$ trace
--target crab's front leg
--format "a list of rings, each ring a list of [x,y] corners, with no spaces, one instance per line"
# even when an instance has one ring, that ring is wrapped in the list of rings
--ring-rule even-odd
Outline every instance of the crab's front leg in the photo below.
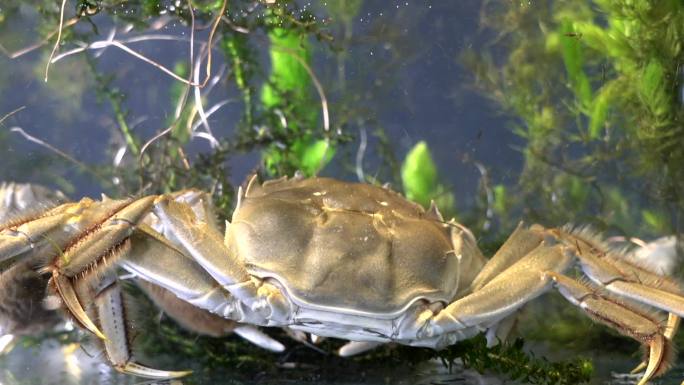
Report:
[[[128,373],[155,378],[170,378],[184,375],[188,372],[159,371],[136,364],[130,355],[129,342],[130,338],[121,291],[116,282],[114,263],[130,250],[130,238],[139,222],[148,214],[155,197],[129,201],[105,200],[99,203],[85,198],[80,202],[61,205],[42,215],[23,217],[9,223],[0,232],[0,260],[11,266],[0,277],[5,278],[19,277],[13,271],[25,266],[35,275],[35,265],[44,265],[37,277],[49,276],[49,286],[61,299],[66,311],[82,326],[96,334],[101,340],[107,357],[116,369]],[[3,290],[3,301],[12,300],[11,290]],[[47,278],[42,281],[44,289]]]
[[[202,266],[220,286],[256,314],[261,315],[262,320],[253,320],[253,323],[269,326],[285,326],[289,323],[292,312],[292,304],[281,293],[279,289],[250,275],[239,259],[231,245],[224,241],[223,237],[216,227],[195,213],[190,205],[174,200],[169,197],[164,197],[156,201],[154,212],[160,219],[164,228],[164,234],[176,240],[198,264]]]
[[[182,377],[188,375],[192,371],[170,371],[154,369],[138,364],[131,355],[131,345],[135,333],[127,316],[127,307],[122,290],[114,273],[105,273],[96,281],[78,281],[75,285],[75,290],[78,294],[79,299],[91,304],[87,309],[88,316],[92,318],[95,325],[107,337],[99,342],[107,359],[116,370],[123,373],[154,379],[169,379]]]
[[[63,248],[56,249],[56,257],[43,269],[52,274],[51,283],[59,294],[71,315],[85,328],[104,340],[106,337],[92,321],[84,309],[88,299],[79,298],[74,287],[76,282],[97,281],[102,270],[127,253],[130,248],[130,237],[135,229],[135,225],[149,212],[155,197],[146,197],[125,204],[122,208],[92,225],[81,233],[78,238],[73,239]]]

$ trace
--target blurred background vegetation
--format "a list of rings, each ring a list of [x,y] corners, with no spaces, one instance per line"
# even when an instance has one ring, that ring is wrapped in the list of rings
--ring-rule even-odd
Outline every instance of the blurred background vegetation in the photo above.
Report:
[[[100,190],[116,196],[167,192],[192,187],[211,191],[222,218],[230,217],[236,186],[252,171],[266,178],[295,174],[332,176],[378,184],[388,183],[425,207],[433,200],[446,217],[455,217],[474,231],[487,255],[495,251],[520,220],[552,226],[567,223],[587,224],[611,236],[640,237],[646,241],[681,234],[684,178],[683,81],[684,4],[680,1],[616,0],[572,1],[469,1],[459,5],[391,3],[379,5],[365,0],[316,2],[286,1],[37,0],[30,2],[7,0],[0,7],[0,91],[0,115],[27,106],[2,122],[0,145],[5,156],[0,178],[52,185],[75,197]],[[527,339],[550,340],[582,350],[597,340],[632,351],[634,345],[593,324],[558,297],[550,297],[543,317],[535,317],[540,305],[531,304],[521,326]],[[408,135],[393,127],[406,121],[404,113],[421,107],[433,114],[433,108],[405,95],[422,86],[453,99],[443,114],[454,114],[441,132],[432,127],[413,127]],[[159,331],[189,356],[219,351],[235,341],[189,343],[194,337],[166,322]],[[441,53],[451,65],[434,80],[417,78],[406,84],[407,64],[433,60]],[[211,354],[200,360],[203,367],[237,358],[243,364],[269,362],[271,356],[231,344],[234,355]],[[462,118],[467,98],[487,108],[477,122]],[[30,115],[50,110],[55,126],[29,128]],[[13,77],[29,83],[33,91],[15,99]],[[470,33],[447,48],[455,40],[455,16]],[[399,124],[381,119],[383,108],[395,115]],[[477,17],[467,23],[457,15],[466,10]],[[15,130],[18,126],[35,135],[40,144]],[[163,352],[174,348],[155,339],[153,345]]]

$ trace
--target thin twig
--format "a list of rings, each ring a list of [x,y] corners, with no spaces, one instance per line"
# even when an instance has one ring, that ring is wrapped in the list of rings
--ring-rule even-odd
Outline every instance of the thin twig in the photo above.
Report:
[[[48,82],[48,74],[51,61],[55,54],[58,48],[61,41],[61,38],[64,21],[64,15],[66,0],[62,0],[60,11],[60,18],[58,31],[57,38],[50,55],[48,61],[46,65],[44,82]]]
[[[323,118],[323,127],[326,132],[330,130],[328,103],[323,87],[321,83],[311,68],[301,56],[296,52],[286,47],[281,46],[277,45],[272,45],[271,48],[284,52],[291,55],[296,60],[302,65],[309,75],[316,89],[320,99]]]
[[[245,27],[239,26],[233,23],[227,16],[223,16],[222,19],[233,31],[245,34],[248,34],[252,32],[249,29]]]
[[[205,73],[205,79],[200,87],[204,87],[207,83],[211,77],[212,49],[214,36],[222,17],[226,10],[227,6],[228,0],[223,0],[221,9],[214,22],[208,38],[207,47],[208,52],[207,57],[207,61]]]
[[[199,115],[201,123],[204,127],[207,135],[213,136],[213,134],[209,124],[207,120],[207,116],[204,110],[202,102],[201,93],[200,87],[195,86],[197,87],[193,87],[194,91],[194,98],[195,102],[194,107]],[[198,62],[198,64],[195,68],[193,80],[198,83],[199,77],[199,71],[200,67]],[[214,143],[218,144],[218,141],[211,141],[212,145],[212,148],[214,148]],[[208,52],[211,52],[211,47],[208,47]],[[192,132],[193,136],[195,131],[193,128]],[[201,56],[198,60],[201,60]]]
[[[27,140],[37,144],[48,149],[69,161],[77,165],[82,168],[91,172],[98,176],[100,176],[92,170],[86,165],[65,152],[40,139],[33,136],[25,132],[22,128],[18,127],[12,127],[9,132],[14,132],[18,133],[23,136]]]
[[[66,57],[88,50],[100,50],[110,46],[112,40],[108,38],[109,39],[93,42],[89,44],[81,42],[76,43],[79,47],[63,52],[53,58],[51,62],[54,63]],[[126,44],[149,41],[191,41],[191,39],[178,36],[162,34],[148,34],[144,35],[136,36],[125,39],[119,40],[119,43]]]
[[[218,147],[220,144],[216,138],[212,135],[208,133],[204,132],[196,132],[198,133],[193,133],[192,137],[197,137],[205,139],[210,142],[211,147],[214,148]]]
[[[190,35],[190,57],[188,79],[184,82],[187,86],[183,89],[183,93],[177,103],[174,115],[174,121],[165,129],[150,139],[142,146],[139,159],[141,170],[144,166],[143,161],[143,155],[148,147],[157,140],[171,132],[174,126],[179,120],[182,114],[182,112],[186,104],[190,86],[192,80],[194,63],[194,41],[195,19],[191,0],[188,0],[188,5],[191,16]],[[187,158],[185,158],[184,152],[179,152],[182,158],[184,163],[189,165]]]
[[[10,112],[6,114],[0,118],[0,124],[2,124],[2,122],[11,116],[26,108],[26,106],[21,106]]]
[[[48,34],[43,40],[13,52],[9,52],[4,46],[0,45],[0,52],[6,55],[11,59],[15,59],[39,48],[46,44],[52,37],[63,29],[70,27],[74,25],[79,21],[79,17],[75,17],[65,22],[63,27]]]
[[[208,118],[224,106],[232,102],[233,102],[237,100],[230,98],[232,99],[226,99],[219,102],[214,105],[205,111],[205,119]],[[191,130],[191,132],[194,132],[199,126],[200,125],[204,122],[200,119],[192,125]]]
[[[357,151],[356,158],[356,172],[359,182],[365,183],[366,182],[364,173],[363,168],[363,159],[366,151],[367,145],[367,135],[365,127],[362,124],[359,128],[360,134],[360,143]]]
[[[142,147],[141,150],[139,157],[139,163],[141,163],[142,165],[143,160],[143,156],[147,148],[153,143],[160,138],[166,135],[170,132],[171,132],[173,128],[173,124],[172,124],[164,130],[157,134],[146,142]]]
[[[181,157],[182,162],[184,167],[186,170],[190,170],[190,165],[186,155],[181,145],[180,147],[179,145],[178,150],[179,154]]]
[[[207,54],[207,63],[205,67],[205,71],[206,75],[204,79],[201,83],[197,83],[189,81],[177,75],[173,71],[161,64],[135,51],[127,46],[120,40],[111,40],[99,41],[91,43],[86,47],[80,47],[69,52],[71,54],[84,51],[86,49],[98,49],[105,48],[109,46],[114,46],[135,57],[155,67],[175,79],[190,86],[203,88],[208,83],[211,78],[211,74],[212,52],[210,47]],[[207,46],[212,47],[215,34],[221,19],[222,14],[224,13],[227,5],[227,0],[224,0],[219,14],[214,21],[208,39]],[[53,63],[57,60],[51,57],[49,63]],[[56,59],[61,59],[67,55],[61,55]]]
[[[157,68],[170,76],[175,79],[183,83],[187,84],[191,86],[198,86],[202,87],[202,85],[189,82],[185,79],[176,74],[171,70],[164,66],[131,49],[118,41],[114,40],[108,44],[116,47],[147,63]]]

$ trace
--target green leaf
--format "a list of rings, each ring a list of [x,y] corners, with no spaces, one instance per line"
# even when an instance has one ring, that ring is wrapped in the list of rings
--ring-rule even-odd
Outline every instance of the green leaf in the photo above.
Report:
[[[642,212],[642,218],[645,223],[652,229],[654,233],[661,233],[668,231],[669,225],[667,217],[662,213],[651,210],[644,209]]]
[[[656,59],[652,59],[643,70],[639,83],[639,94],[642,101],[657,118],[663,117],[669,113],[669,98],[666,89],[665,70],[662,64]]]
[[[283,92],[290,93],[298,102],[308,99],[310,90],[311,80],[308,73],[302,63],[310,63],[311,49],[307,41],[298,34],[281,28],[273,28],[268,35],[271,45],[269,52],[271,60],[271,74],[268,82],[262,87],[262,102],[265,107],[272,107],[284,104],[280,97]]]
[[[438,190],[437,175],[437,170],[426,141],[420,141],[410,150],[405,159],[401,169],[403,187],[407,198],[416,202],[424,206],[428,206]]]
[[[586,107],[590,105],[592,98],[591,86],[588,78],[583,69],[583,60],[580,41],[581,37],[575,29],[570,21],[566,20],[562,23],[562,27],[563,36],[561,40],[563,59],[570,84],[573,91],[581,106]]]
[[[493,187],[493,194],[494,198],[493,203],[493,209],[497,214],[501,215],[505,215],[507,210],[507,189],[505,185],[501,184],[498,184]]]
[[[610,107],[613,102],[616,95],[615,92],[616,87],[613,86],[616,84],[611,82],[602,87],[597,93],[592,103],[592,106],[589,117],[589,138],[593,140],[599,139],[604,129]]]
[[[331,161],[335,153],[335,148],[326,140],[320,140],[313,142],[304,147],[300,157],[300,169],[308,176],[315,175],[321,169]]]

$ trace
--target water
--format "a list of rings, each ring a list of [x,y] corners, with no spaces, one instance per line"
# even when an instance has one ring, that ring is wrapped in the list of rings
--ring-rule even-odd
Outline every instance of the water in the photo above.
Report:
[[[604,129],[597,137],[578,128],[567,135],[549,131],[546,142],[532,135],[532,128],[590,126],[593,117],[576,90],[581,75],[568,75],[573,44],[583,48],[587,80],[594,92],[618,74],[610,59],[590,56],[591,36],[574,32],[546,33],[564,22],[553,18],[553,1],[533,9],[529,5],[468,0],[456,2],[428,1],[367,1],[349,2],[348,10],[335,9],[332,3],[299,1],[295,18],[309,11],[319,19],[327,19],[322,29],[335,38],[334,47],[311,37],[311,68],[324,89],[330,113],[331,134],[323,134],[323,112],[313,85],[309,84],[315,135],[340,140],[334,160],[320,174],[354,181],[361,176],[402,187],[398,165],[418,141],[425,141],[430,148],[442,186],[453,194],[455,202],[446,211],[470,226],[490,254],[521,218],[554,226],[568,222],[591,224],[611,235],[637,236],[649,240],[678,232],[682,212],[675,187],[676,174],[631,174],[641,165],[619,148],[630,148],[628,138],[616,144],[621,124],[628,125],[629,118],[598,126]],[[169,69],[189,59],[189,26],[172,14],[186,3],[161,1],[157,11],[143,17],[135,2],[99,2],[101,11],[69,28],[49,70],[47,83],[43,80],[54,39],[18,56],[22,49],[35,45],[58,26],[59,4],[51,1],[20,2],[0,1],[0,44],[17,58],[0,55],[0,117],[22,107],[0,125],[0,179],[36,183],[64,191],[70,197],[135,194],[140,189],[164,191],[161,181],[173,170],[174,183],[204,188],[217,187],[206,173],[193,178],[181,175],[181,156],[171,166],[156,158],[148,163],[147,184],[140,184],[137,171],[138,156],[125,138],[122,119],[141,145],[169,126],[176,112],[179,82],[153,65],[114,45],[61,56],[89,42],[103,46],[115,39]],[[37,348],[18,347],[0,361],[0,385],[42,383],[141,383],[139,379],[116,374],[88,351],[46,340]],[[603,342],[607,332],[601,328],[561,337],[560,327],[545,325],[534,333],[533,352],[562,360],[581,353],[592,358],[596,369],[592,384],[633,384],[639,379],[625,375],[638,360],[630,348],[602,349],[601,343],[584,343],[584,349],[562,349],[577,335]],[[238,125],[245,120],[243,95],[234,80],[233,63],[218,46],[213,55],[212,75],[221,74],[214,86],[201,92],[205,111],[217,108],[208,118],[213,136],[234,145],[238,142]],[[380,369],[336,383],[411,384],[511,384],[505,377],[459,369],[450,374],[439,363],[428,363],[415,370]],[[228,189],[239,185],[259,164],[263,147],[245,146],[221,161]],[[269,75],[269,36],[257,28],[248,35],[255,64],[255,103],[259,103],[258,91]],[[191,165],[214,150],[207,134],[184,139],[176,137]],[[255,24],[266,11],[263,4],[242,1],[228,4],[229,13],[252,12]],[[195,58],[209,35],[211,19],[197,20]],[[684,377],[684,367],[679,362],[658,384],[676,384]],[[323,383],[319,380],[260,378],[261,383]],[[527,94],[524,85],[550,74],[553,80]],[[77,1],[66,1],[66,21],[73,19]],[[210,375],[196,377],[192,383],[224,383]],[[266,119],[248,129],[249,134],[270,128]],[[464,54],[470,50],[489,53],[473,62]],[[501,24],[491,23],[497,11],[509,16]],[[242,36],[231,32],[229,24],[222,24],[219,35]],[[153,146],[148,155],[153,157],[165,151]],[[127,39],[143,36],[156,39],[133,42]],[[572,325],[582,315],[573,314],[566,323]],[[543,342],[547,336],[556,341],[549,346]],[[557,312],[547,318],[563,321]],[[674,82],[663,89],[677,88]]]

